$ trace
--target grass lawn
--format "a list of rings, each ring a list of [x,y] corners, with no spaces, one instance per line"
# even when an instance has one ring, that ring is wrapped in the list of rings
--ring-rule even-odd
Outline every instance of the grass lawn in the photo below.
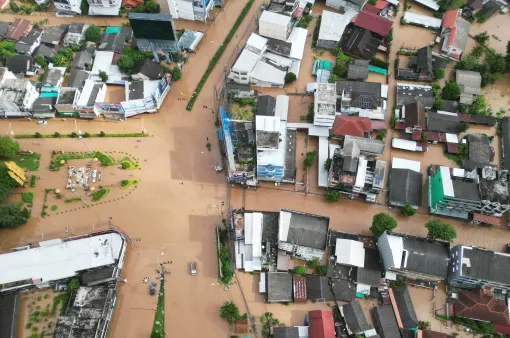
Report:
[[[66,199],[65,198],[64,203],[68,203],[79,202],[83,200],[79,197],[74,197],[72,198]]]
[[[32,204],[33,203],[33,199],[34,193],[32,192],[22,192],[21,195],[22,201],[28,204]]]
[[[165,305],[164,298],[164,280],[161,280],[160,291],[159,293],[157,306],[154,321],[151,338],[152,337],[159,337],[163,338],[165,336],[164,331],[165,333],[164,326],[164,303]]]
[[[122,169],[130,169],[128,170],[134,169],[138,169],[139,167],[139,166],[136,162],[132,161],[129,157],[126,157],[121,160]]]
[[[92,193],[92,201],[98,201],[108,194],[109,190],[104,188]]]
[[[252,121],[254,115],[253,111],[253,107],[251,104],[247,104],[243,106],[242,106],[237,103],[233,103],[232,106],[231,113],[232,119],[237,120],[245,120]]]
[[[25,168],[29,170],[30,171],[35,171],[39,169],[40,161],[40,154],[36,153],[32,153],[34,154],[26,155],[16,155],[12,157],[11,157],[7,160],[15,162],[20,168]]]
[[[122,180],[121,183],[121,189],[127,189],[129,186],[138,184],[139,182],[139,180]]]
[[[67,163],[70,160],[77,159],[81,159],[96,158],[100,161],[103,166],[107,166],[115,163],[114,159],[107,155],[98,151],[91,153],[65,153],[52,156],[52,160],[50,162],[50,170],[54,171],[58,171],[62,165],[60,162],[63,160]]]

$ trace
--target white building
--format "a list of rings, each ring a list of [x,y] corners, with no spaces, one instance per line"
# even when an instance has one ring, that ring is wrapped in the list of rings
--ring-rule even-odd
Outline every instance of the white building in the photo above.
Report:
[[[264,11],[259,19],[259,34],[263,36],[283,41],[287,41],[288,38],[291,31],[291,17],[280,14],[275,13],[268,11]]]
[[[363,268],[365,260],[365,251],[363,242],[348,239],[338,238],[336,240],[335,252],[336,260],[337,265],[338,264],[359,267]]]
[[[95,16],[93,15],[104,16],[118,16],[122,2],[122,0],[87,0],[89,7],[88,15]]]
[[[72,23],[69,27],[69,28],[64,38],[64,45],[80,45],[85,39],[85,33],[89,25],[82,23]]]
[[[340,41],[345,29],[355,16],[356,16],[357,12],[350,9],[348,9],[344,14],[340,14],[329,11],[324,10],[322,15],[320,28],[317,43],[317,47],[322,48],[326,48],[331,49],[337,47]]]
[[[314,93],[314,125],[319,126],[331,128],[333,126],[336,114],[336,102],[337,100],[336,83],[319,83],[318,88]]]
[[[96,101],[99,103],[104,102],[107,87],[105,83],[92,81],[91,79],[85,81],[85,84],[83,88],[76,104],[76,109],[80,117],[85,118],[95,118],[100,115],[95,106]]]
[[[78,0],[54,0],[54,3],[58,13],[65,15],[80,15],[82,14],[80,6],[82,1]]]
[[[123,85],[127,82],[128,76],[122,73],[117,65],[112,64],[115,52],[111,51],[96,51],[94,62],[90,76],[90,79],[96,81],[103,81],[99,76],[99,72],[105,72],[109,78],[105,82],[109,84],[114,84]]]
[[[209,17],[209,13],[214,5],[214,1],[210,0],[168,0],[168,5],[171,16],[175,19],[181,19],[195,21],[205,21]]]
[[[2,82],[0,86],[0,101],[9,102],[17,107],[21,111],[30,111],[34,102],[37,98],[39,94],[37,90],[28,79],[7,79]]]

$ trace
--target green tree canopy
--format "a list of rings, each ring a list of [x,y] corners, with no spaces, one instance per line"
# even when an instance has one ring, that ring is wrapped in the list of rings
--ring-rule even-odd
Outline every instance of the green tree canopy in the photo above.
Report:
[[[489,41],[490,37],[487,32],[483,32],[478,34],[474,37],[476,41],[477,41],[483,45],[484,45]]]
[[[0,205],[0,228],[15,228],[27,222],[30,216],[30,211],[26,208],[21,208],[21,205],[11,204],[5,205]]]
[[[460,88],[458,84],[454,82],[447,82],[442,90],[441,95],[442,99],[447,100],[459,100],[460,96]]]
[[[428,230],[428,234],[427,237],[431,239],[438,239],[446,241],[451,242],[456,238],[456,229],[450,224],[437,220],[433,220],[426,223],[425,226]]]
[[[5,40],[0,43],[0,58],[3,60],[7,58],[8,57],[16,55],[17,53],[15,49],[15,42]]]
[[[325,195],[325,199],[330,202],[335,202],[339,200],[340,198],[340,192],[335,190],[328,190]]]
[[[225,302],[220,308],[220,318],[224,319],[226,321],[230,324],[233,324],[234,321],[240,318],[239,308],[237,306],[233,301],[227,302],[229,301],[225,301]]]
[[[463,122],[460,123],[457,127],[457,134],[459,134],[465,132],[469,129],[469,125],[468,123],[463,121]]]
[[[179,66],[175,66],[172,70],[172,80],[179,80],[182,76],[182,72],[180,67]]]
[[[439,68],[435,70],[434,71],[434,75],[435,79],[440,79],[444,78],[445,74],[445,69],[443,68]]]
[[[288,84],[289,84],[295,81],[297,77],[296,76],[293,72],[290,72],[285,75],[285,83]]]
[[[8,197],[14,187],[19,187],[19,184],[13,179],[9,176],[8,171],[9,171],[7,167],[3,165],[0,165],[0,201],[1,201]]]
[[[11,157],[17,154],[20,150],[20,148],[19,143],[13,140],[8,136],[1,136],[0,139],[0,158],[6,158]]]
[[[402,207],[401,212],[402,214],[408,216],[413,216],[415,213],[416,212],[414,208],[409,204],[406,204]]]
[[[98,42],[101,38],[101,31],[100,27],[95,25],[90,25],[85,32],[85,37],[86,41]]]
[[[294,268],[294,273],[302,276],[306,276],[306,268],[303,266],[299,265]]]
[[[133,59],[130,56],[126,55],[122,55],[118,58],[117,63],[117,65],[122,72],[129,74],[132,72],[135,64]]]
[[[386,231],[391,231],[397,227],[397,222],[395,218],[386,213],[379,213],[375,215],[374,214],[372,225],[370,228],[370,230],[373,234],[375,240]]]
[[[108,80],[108,74],[104,71],[99,71],[99,74],[98,74],[102,81],[105,82]]]

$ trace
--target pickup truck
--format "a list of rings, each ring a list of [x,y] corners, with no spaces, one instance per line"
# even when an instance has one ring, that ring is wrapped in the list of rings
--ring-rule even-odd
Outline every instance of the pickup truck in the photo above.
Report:
[[[191,262],[190,265],[190,271],[192,276],[193,276],[197,275],[196,262]]]

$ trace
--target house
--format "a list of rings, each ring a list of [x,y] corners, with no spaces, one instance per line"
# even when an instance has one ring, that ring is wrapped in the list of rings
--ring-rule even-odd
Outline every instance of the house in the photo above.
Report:
[[[412,12],[410,11],[406,11],[403,17],[406,23],[417,26],[422,27],[433,30],[441,30],[441,19],[439,19],[429,16]]]
[[[107,87],[105,83],[97,82],[90,80],[86,80],[80,95],[76,104],[76,109],[81,119],[82,118],[87,118],[92,119],[98,117],[99,115],[95,109],[94,106],[96,102],[104,102]]]
[[[91,79],[98,81],[103,81],[99,76],[99,72],[105,72],[108,77],[106,83],[117,84],[124,84],[128,81],[128,76],[120,71],[119,67],[115,64],[116,60],[115,52],[111,51],[97,51],[95,55],[94,62],[91,72]]]
[[[8,57],[6,60],[6,65],[9,70],[13,73],[18,74],[25,74],[30,71],[33,66],[33,59],[31,56],[25,55],[16,55],[14,56]]]
[[[10,24],[8,22],[0,21],[0,40],[3,40],[10,26]]]
[[[19,41],[15,45],[15,49],[19,54],[24,55],[32,55],[37,47],[40,45],[41,41],[42,31],[33,29],[27,36],[21,37]]]
[[[95,16],[95,15],[100,16],[118,16],[122,2],[122,0],[87,0],[89,7],[88,15]],[[75,1],[71,0],[69,1]]]
[[[447,279],[447,273],[450,256],[449,243],[431,240],[424,238],[394,233],[385,233],[379,237],[377,244],[381,255],[383,266],[383,270],[386,271],[386,279],[395,280],[403,280],[410,284],[435,288],[438,282]]]
[[[501,217],[510,207],[508,187],[508,183],[504,172],[498,172],[496,168],[489,166],[468,171],[463,169],[432,166],[429,169],[429,211],[430,213],[469,220],[472,213],[478,213],[497,217]]]
[[[309,311],[308,315],[310,320],[308,332],[308,338],[335,338],[335,332],[333,314],[331,310],[316,310],[314,311]]]
[[[467,134],[468,150],[468,158],[471,163],[469,164],[473,165],[473,168],[467,168],[465,165],[465,169],[472,171],[475,167],[478,168],[483,168],[491,162],[495,154],[491,151],[490,142],[488,136],[484,134]]]
[[[421,102],[418,101],[416,102],[403,105],[401,109],[398,110],[397,121],[402,122],[405,129],[406,133],[411,133],[415,131],[423,131],[427,129],[425,113],[425,108]]]
[[[479,10],[478,15],[481,17],[489,18],[495,14],[505,10],[505,6],[506,8],[508,6],[508,2],[504,0],[487,0],[489,1],[484,1],[484,3],[481,9]]]
[[[436,0],[416,0],[414,1],[425,7],[435,12],[436,11],[438,11],[440,7],[437,3]]]
[[[143,0],[122,0],[121,8],[126,9],[132,9],[139,5],[143,5],[144,4]]]
[[[466,4],[462,10],[462,15],[468,18],[470,18],[474,15],[482,8],[483,4],[484,3],[480,0],[469,0]]]
[[[435,131],[453,134],[457,134],[460,124],[460,120],[457,114],[453,113],[449,113],[440,111],[435,113],[429,113],[427,119],[427,130],[431,131]]]
[[[433,94],[432,87],[427,85],[419,85],[404,83],[397,83],[397,89],[396,93],[397,97],[396,104],[397,106],[401,106],[405,105],[409,103],[420,102],[427,109],[431,109],[434,103],[434,99]]]
[[[31,31],[33,27],[32,22],[29,20],[16,18],[14,21],[10,26],[5,35],[3,39],[16,42],[18,41],[23,37],[27,36]]]
[[[36,88],[32,84],[31,82],[26,79],[7,79],[2,81],[0,85],[0,100],[9,102],[16,106],[20,111],[30,111],[34,102],[39,95]]]
[[[273,334],[272,337],[275,338],[308,338],[309,336],[308,332],[309,328],[308,326],[273,326],[272,329]]]
[[[379,140],[373,139],[362,138],[348,135],[344,137],[344,141],[343,148],[347,153],[351,152],[350,148],[358,150],[351,151],[354,153],[368,156],[369,157],[376,157],[384,153],[385,143]]]
[[[502,149],[501,153],[502,157],[502,161],[501,159],[503,169],[508,170],[510,170],[510,117],[504,117],[502,118],[501,127],[501,145]]]
[[[471,105],[475,99],[477,95],[481,92],[481,80],[482,82],[481,74],[478,72],[462,70],[456,70],[456,82],[459,86],[461,91],[460,100],[460,104],[464,104]]]
[[[340,42],[345,29],[347,26],[358,13],[354,11],[349,9],[343,14],[340,14],[325,10],[324,10],[322,14],[321,21],[317,43],[317,47],[320,48],[332,49],[338,46],[339,42]]]
[[[329,218],[321,216],[284,209],[281,208],[279,222],[279,238],[278,248],[289,253],[294,257],[305,260],[310,260],[314,258],[322,259],[325,252],[327,234],[329,227]]]
[[[376,14],[365,9],[360,11],[356,17],[352,21],[353,25],[360,28],[366,29],[375,34],[379,37],[382,38],[389,34],[392,26],[392,21]]]
[[[57,96],[39,96],[34,102],[32,106],[32,116],[35,118],[55,118],[55,104],[57,100]]]
[[[327,0],[326,2],[326,6],[345,12],[350,9],[355,11],[358,12],[363,8],[367,1],[363,0]]]
[[[375,307],[373,310],[374,321],[374,325],[377,331],[381,338],[391,338],[400,337],[400,332],[392,306],[389,303],[380,307]]]
[[[478,288],[486,290],[491,290],[498,293],[510,290],[510,271],[505,268],[510,262],[510,255],[505,253],[495,252],[480,248],[462,245],[457,245],[452,248],[451,260],[448,278],[450,285],[461,288]]]
[[[334,123],[336,115],[337,89],[335,83],[317,83],[317,88],[314,92],[314,126],[327,127],[331,128]]]
[[[389,295],[390,299],[396,318],[399,329],[412,330],[416,330],[418,326],[418,321],[412,300],[407,286],[403,287],[395,287],[389,288]]]
[[[435,80],[434,71],[441,68],[445,68],[448,61],[441,57],[432,54],[432,50],[429,45],[417,50],[416,55],[410,57],[408,65],[408,68],[404,69],[399,67],[401,59],[397,58],[397,79],[403,80],[420,81],[429,82]]]
[[[262,249],[262,237],[264,217],[264,213],[246,212],[242,216],[243,218],[242,223],[244,227],[244,238],[240,239],[240,246],[241,250],[239,252],[236,246],[236,264],[237,268],[242,269],[246,272],[261,271],[262,269],[262,257],[265,253]]]
[[[300,6],[300,1],[296,0],[289,0],[291,1],[283,0],[275,0],[277,1],[272,1],[267,10],[277,13],[296,18],[296,19],[300,19],[305,7],[306,3]]]
[[[118,33],[110,33],[108,34],[104,34],[102,37],[101,41],[98,46],[97,50],[100,51],[113,51],[117,53],[123,53],[126,40],[126,35]]]
[[[59,88],[62,84],[65,76],[66,68],[64,67],[52,67],[47,70],[44,75],[41,83],[42,87],[41,88],[41,92],[58,92]]]
[[[81,9],[80,4],[81,6],[81,1],[79,0],[54,0],[54,2],[57,12],[61,15],[71,15],[75,16],[80,15],[82,14]],[[83,13],[83,14],[87,14],[88,13]]]
[[[442,16],[442,30],[441,35],[444,39],[441,50],[444,54],[455,60],[459,60],[466,47],[468,37],[470,28],[470,23],[461,17],[462,10],[457,9],[448,11]]]
[[[41,44],[37,50],[35,54],[35,56],[41,55],[42,56],[43,56],[46,61],[51,61],[51,58],[55,56],[57,54],[57,50],[52,46],[51,47],[44,44]]]
[[[369,72],[368,68],[369,64],[369,60],[355,59],[353,59],[349,61],[347,71],[347,79],[350,80],[359,81],[363,81],[367,79],[368,77]]]
[[[151,60],[147,59],[143,59],[136,62],[131,77],[135,80],[139,81],[146,80],[157,80],[162,78],[166,74],[162,67]]]
[[[345,33],[342,45],[342,50],[349,54],[366,60],[370,60],[377,52],[379,47],[382,43],[381,39],[374,36],[369,30],[354,26]]]
[[[71,67],[74,69],[83,70],[90,70],[93,64],[93,54],[92,54],[87,51],[78,51],[75,56]]]
[[[275,13],[268,11],[263,11],[263,12],[259,19],[259,34],[262,36],[279,40],[286,41],[289,36],[291,32],[291,17],[280,14]]]
[[[215,1],[205,1],[202,3],[195,3],[188,1],[172,0],[168,0],[167,3],[169,8],[170,14],[173,19],[181,19],[195,21],[200,21],[205,22],[209,17],[209,13],[213,8],[216,3],[218,5],[223,4]]]
[[[382,97],[382,88],[381,83],[375,82],[343,81],[339,81],[336,83],[337,107],[336,111],[339,112],[343,115],[349,115],[356,113],[361,117],[368,117],[371,119],[380,120],[384,120],[385,101]]]
[[[389,197],[389,204],[393,206],[402,207],[409,204],[413,209],[418,209],[421,205],[423,175],[420,171],[420,162],[393,157],[392,164],[392,168],[390,172]]]
[[[495,329],[495,332],[503,334],[509,334],[510,332],[509,310],[504,298],[499,297],[484,290],[469,290],[457,289],[458,298],[454,301],[452,315],[483,322],[489,322],[493,324]]]
[[[274,116],[275,100],[273,96],[267,95],[262,95],[257,97],[256,114],[258,116]]]
[[[349,135],[359,137],[369,137],[371,130],[371,121],[368,117],[350,116],[346,116],[338,115],[335,117],[335,121],[331,130],[331,136],[339,138],[343,138],[343,136]]]
[[[85,33],[88,27],[90,27],[86,24],[82,23],[71,23],[64,38],[64,44],[65,46],[74,45],[81,45],[85,39]]]
[[[369,325],[359,302],[359,300],[355,299],[347,304],[339,306],[339,310],[341,315],[344,319],[346,323],[346,327],[347,331],[350,335],[356,335],[360,334],[372,328]]]
[[[65,33],[63,29],[55,27],[49,27],[51,28],[45,30],[43,35],[42,38],[42,43],[55,46],[60,45],[64,37]]]
[[[77,117],[79,116],[75,108],[80,93],[79,89],[71,87],[64,87],[60,89],[55,106],[55,108],[59,116],[66,117]]]
[[[310,275],[306,275],[306,291],[308,299],[312,301],[324,302],[330,300],[351,301],[355,299],[356,295],[356,288],[355,284],[347,280],[336,278],[329,278],[324,276]]]
[[[266,302],[269,303],[281,302],[282,303],[289,302],[293,302],[293,274],[286,272],[266,272],[267,280],[267,287]]]
[[[71,69],[70,76],[69,75],[67,87],[72,87],[80,90],[82,89],[84,85],[86,80],[88,80],[90,76],[90,72],[82,70],[75,69]]]

